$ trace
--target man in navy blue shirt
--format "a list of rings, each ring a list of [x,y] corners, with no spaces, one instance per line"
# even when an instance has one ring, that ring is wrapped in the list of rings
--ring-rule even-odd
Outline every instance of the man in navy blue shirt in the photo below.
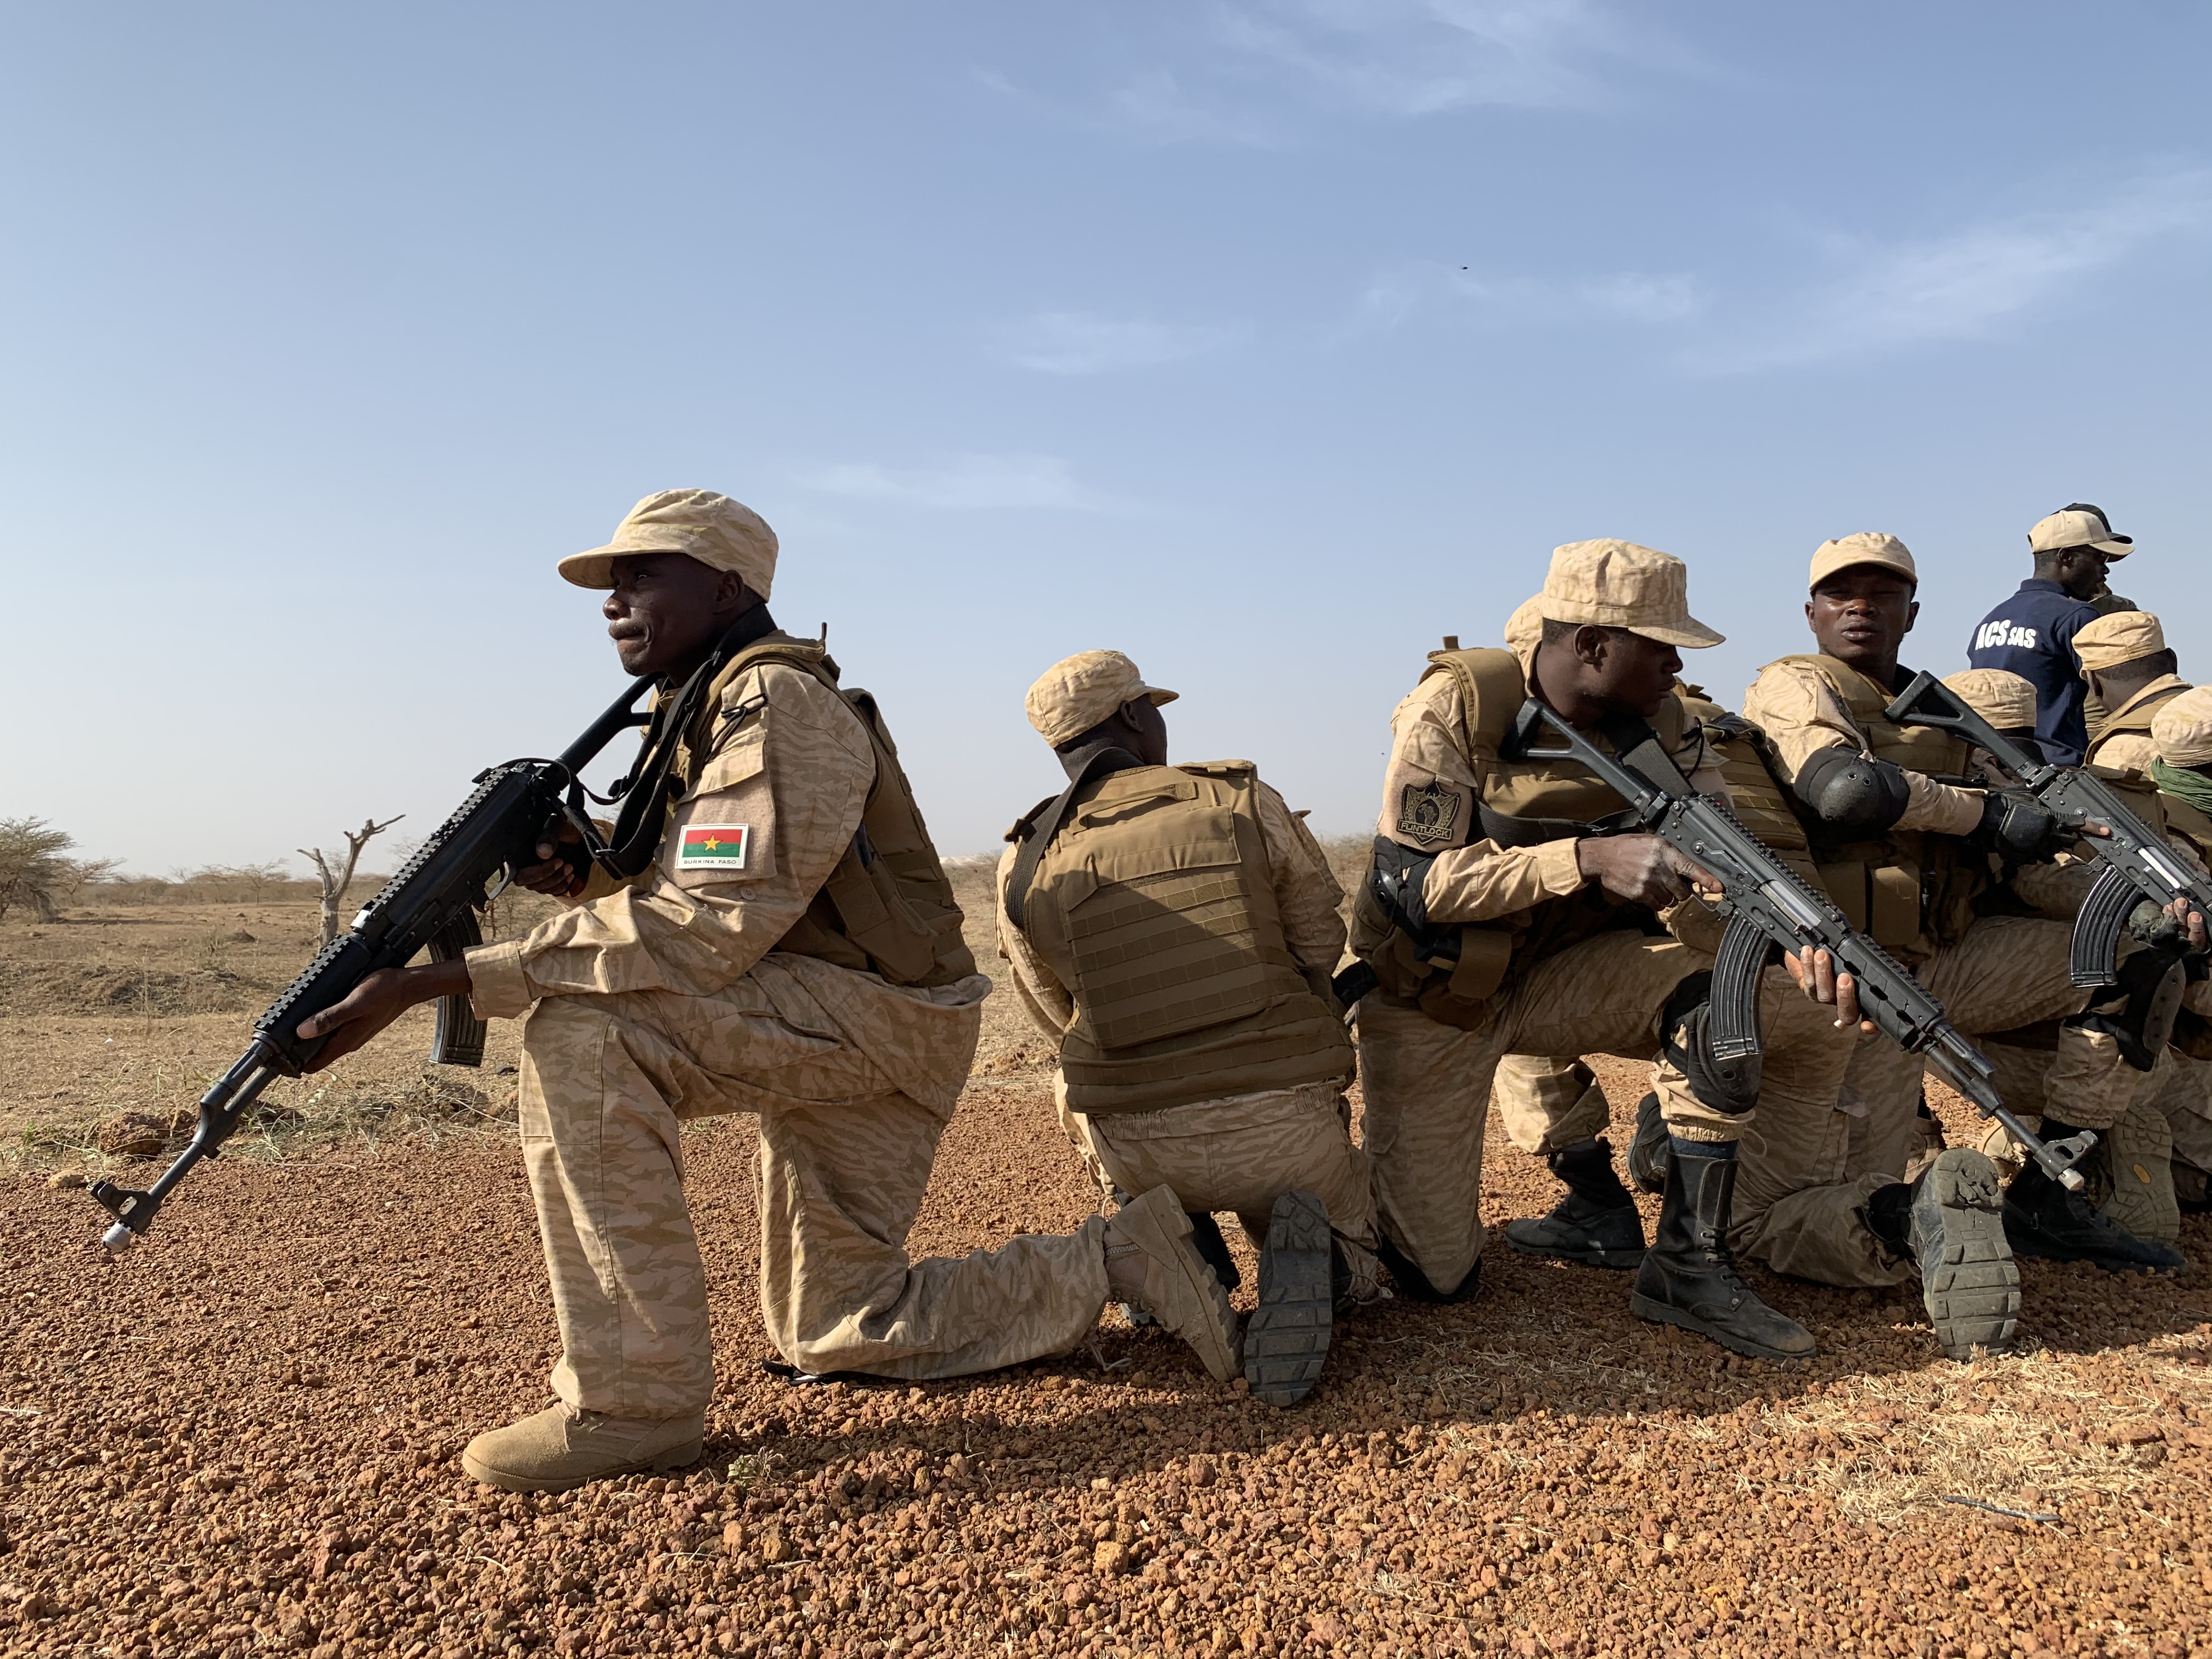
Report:
[[[2131,538],[2113,534],[2100,507],[2077,501],[2042,520],[2028,532],[2035,573],[2008,599],[1990,612],[1971,637],[1969,657],[1972,667],[2003,670],[2026,678],[2036,689],[2038,706],[2037,738],[2049,763],[2067,765],[2081,764],[2088,741],[2083,708],[2089,688],[2072,643],[2075,633],[2100,613],[2090,599],[2105,589],[2108,566],[2132,550]]]

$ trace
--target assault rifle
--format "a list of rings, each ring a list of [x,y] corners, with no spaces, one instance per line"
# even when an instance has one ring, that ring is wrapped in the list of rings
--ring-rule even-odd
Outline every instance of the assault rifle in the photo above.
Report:
[[[1759,1053],[1759,980],[1774,947],[1798,952],[1828,951],[1838,973],[1853,977],[1863,1015],[1909,1052],[1917,1053],[1984,1115],[1998,1121],[2049,1176],[2073,1190],[2085,1184],[2074,1165],[2095,1142],[2090,1133],[2047,1146],[2005,1107],[1992,1082],[1993,1066],[1948,1020],[1937,1000],[1873,939],[1856,930],[1838,908],[1750,834],[1724,801],[1697,793],[1649,726],[1632,716],[1603,722],[1600,728],[1619,753],[1605,753],[1553,710],[1531,698],[1517,716],[1507,745],[1508,758],[1571,757],[1627,801],[1632,822],[1660,837],[1714,878],[1723,893],[1717,908],[1728,920],[1713,972],[1710,1036],[1717,1059],[1743,1059]],[[1565,748],[1537,748],[1534,740],[1547,724],[1565,739]]]
[[[197,1129],[190,1143],[149,1189],[130,1189],[101,1179],[89,1194],[117,1218],[100,1241],[111,1254],[120,1255],[148,1231],[162,1202],[200,1159],[215,1158],[262,1091],[279,1077],[298,1077],[309,1068],[328,1038],[301,1039],[296,1029],[301,1021],[340,1002],[374,971],[403,966],[427,946],[434,960],[447,961],[482,942],[476,913],[498,891],[489,883],[538,860],[537,842],[554,817],[581,816],[574,785],[581,769],[623,729],[647,723],[635,703],[655,681],[640,678],[556,758],[514,760],[477,775],[475,790],[354,918],[349,931],[325,946],[260,1017],[245,1054],[201,1097]],[[433,1062],[474,1066],[481,1062],[486,1029],[464,995],[441,999],[431,1056]],[[561,853],[580,872],[592,856],[586,842],[563,845]]]
[[[2212,922],[2212,884],[2193,876],[2160,836],[2140,818],[2105,781],[2087,769],[2048,764],[1999,732],[1931,672],[1920,672],[1884,712],[1891,721],[1953,731],[1993,757],[2067,828],[2077,831],[2093,821],[2111,831],[2107,836],[2082,835],[2081,844],[2106,864],[2075,921],[2069,964],[2069,977],[2076,987],[2103,987],[2116,983],[2121,933],[2138,905],[2146,900],[2162,908],[2183,897]]]

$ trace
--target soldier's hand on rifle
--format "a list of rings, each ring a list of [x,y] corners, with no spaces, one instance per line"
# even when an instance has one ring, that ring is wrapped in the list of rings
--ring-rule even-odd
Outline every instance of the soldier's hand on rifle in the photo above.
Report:
[[[465,959],[459,958],[397,969],[382,969],[368,975],[347,996],[327,1009],[301,1022],[296,1032],[302,1040],[327,1039],[307,1069],[319,1072],[367,1043],[411,1006],[447,995],[466,995],[471,987]]]
[[[569,897],[582,890],[587,878],[559,854],[562,848],[580,844],[582,837],[576,827],[564,817],[555,817],[541,830],[536,848],[541,862],[515,872],[514,882],[532,890],[556,897]]]
[[[1874,1021],[1862,1017],[1855,981],[1849,973],[1838,973],[1832,954],[1825,949],[1808,952],[1784,952],[1782,959],[1807,999],[1837,1008],[1836,1028],[1842,1029],[1856,1024],[1861,1032],[1870,1035],[1878,1030]],[[1809,967],[1805,959],[1808,954],[1811,959]]]
[[[1576,844],[1579,871],[1619,898],[1661,910],[1689,896],[1693,890],[1713,890],[1718,886],[1712,877],[1659,836],[1645,833],[1585,838]]]
[[[2177,898],[2165,908],[2167,915],[2171,916],[2191,950],[2203,952],[2208,947],[2207,920],[2203,913],[2196,909],[2191,901],[2186,896]]]

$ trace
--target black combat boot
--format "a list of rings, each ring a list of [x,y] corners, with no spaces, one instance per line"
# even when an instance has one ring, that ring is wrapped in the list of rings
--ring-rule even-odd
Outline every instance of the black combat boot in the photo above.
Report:
[[[1478,1256],[1462,1281],[1448,1290],[1437,1288],[1418,1265],[1396,1245],[1385,1231],[1380,1232],[1375,1252],[1391,1275],[1397,1290],[1413,1300],[1448,1305],[1471,1300],[1479,1291],[1482,1262]]]
[[[1735,1145],[1674,1141],[1668,1148],[1662,1208],[1654,1240],[1640,1264],[1631,1299],[1632,1311],[1648,1320],[1680,1325],[1742,1355],[1773,1360],[1809,1358],[1816,1350],[1807,1329],[1764,1303],[1738,1276],[1726,1240],[1736,1170]]]
[[[2072,1190],[2052,1179],[2031,1158],[2006,1191],[2003,1209],[2004,1229],[2014,1255],[2062,1261],[2087,1261],[2108,1271],[2152,1271],[2185,1267],[2185,1257],[2169,1247],[2138,1237],[2096,1209],[2081,1192]],[[2040,1131],[2046,1144],[2081,1133],[2046,1115]],[[2087,1156],[2091,1159],[2106,1156],[2102,1140]]]
[[[1648,1092],[1638,1103],[1635,1127],[1626,1159],[1630,1178],[1639,1190],[1656,1196],[1663,1194],[1666,1185],[1666,1164],[1669,1153],[1670,1137],[1656,1092]]]
[[[1868,1228],[1895,1256],[1913,1256],[1920,1270],[1923,1304],[1937,1340],[1948,1358],[1970,1361],[1975,1346],[1995,1348],[2008,1343],[2015,1331],[2021,1303],[2019,1277],[2004,1231],[1999,1172],[1988,1158],[1972,1148],[1948,1149],[1910,1186],[1899,1182],[1876,1190],[1863,1212]]]
[[[1510,1221],[1503,1230],[1509,1245],[1522,1254],[1617,1269],[1634,1268],[1643,1259],[1644,1239],[1640,1218],[1632,1196],[1613,1170],[1610,1145],[1601,1138],[1579,1141],[1547,1156],[1547,1167],[1569,1189],[1565,1197],[1544,1217]]]
[[[1334,1294],[1333,1264],[1334,1246],[1325,1204],[1316,1194],[1299,1190],[1282,1195],[1274,1203],[1260,1263],[1256,1309],[1245,1322],[1243,1371],[1254,1397],[1279,1408],[1295,1404],[1310,1392],[1322,1373],[1330,1340]]]

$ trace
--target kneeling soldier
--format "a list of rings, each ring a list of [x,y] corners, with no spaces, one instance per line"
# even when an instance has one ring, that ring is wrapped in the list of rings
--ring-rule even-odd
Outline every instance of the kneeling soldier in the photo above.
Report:
[[[1653,835],[1620,833],[1626,805],[1573,762],[1515,752],[1510,738],[1526,699],[1536,696],[1601,744],[1646,722],[1702,788],[1725,793],[1705,760],[1703,737],[1674,691],[1681,647],[1721,641],[1688,615],[1681,562],[1626,542],[1603,539],[1559,548],[1539,602],[1545,624],[1527,671],[1510,650],[1443,650],[1396,712],[1372,878],[1355,903],[1353,946],[1380,981],[1358,1012],[1366,1148],[1375,1163],[1384,1259],[1409,1292],[1454,1300],[1474,1292],[1485,1237],[1480,1207],[1485,1121],[1501,1055],[1663,1054],[1657,1089],[1671,1142],[1662,1218],[1635,1278],[1631,1307],[1642,1317],[1678,1324],[1754,1358],[1800,1358],[1814,1351],[1809,1333],[1760,1300],[1736,1273],[1727,1243],[1737,1140],[1755,1103],[1777,1095],[1831,1103],[1850,1047],[1832,1018],[1771,968],[1762,982],[1763,1059],[1754,1065],[1720,1060],[1709,1044],[1711,956],[1667,934],[1656,915],[1689,897],[1703,873]]]
[[[1244,1329],[1245,1373],[1259,1398],[1287,1406],[1311,1389],[1323,1365],[1334,1302],[1373,1300],[1378,1294],[1370,1168],[1349,1137],[1344,1091],[1353,1055],[1328,980],[1344,945],[1338,885],[1305,825],[1245,761],[1170,765],[1163,704],[1176,695],[1146,685],[1127,656],[1094,650],[1055,664],[1028,692],[1027,712],[1072,781],[1015,825],[1000,869],[1000,945],[1031,1015],[1060,1047],[1060,1102],[1086,1151],[1120,1192],[1166,1187],[1209,1232],[1213,1212],[1237,1212],[1261,1252],[1258,1307]]]
[[[2069,927],[2044,917],[1978,913],[1992,884],[1990,853],[2008,867],[2048,864],[2070,839],[2034,799],[1960,786],[1972,758],[1966,741],[1943,731],[1892,723],[1883,711],[1911,676],[1897,654],[1917,614],[1915,562],[1898,538],[1869,532],[1823,544],[1813,559],[1805,615],[1820,651],[1770,663],[1747,694],[1745,713],[1769,738],[1776,768],[1805,811],[1823,881],[1839,906],[1919,977],[1970,1036],[2060,1019],[2051,1075],[2054,1112],[2045,1119],[2045,1139],[2109,1127],[2127,1109],[2143,1076],[2124,1060],[2119,1025],[2069,980]],[[1840,1095],[1804,1116],[1766,1113],[1748,1140],[1735,1248],[1777,1270],[1835,1285],[1885,1285],[1917,1276],[1937,1340],[1953,1358],[2010,1338],[2020,1299],[2013,1252],[2091,1261],[2112,1267],[2179,1265],[2174,1253],[2132,1237],[2031,1164],[2000,1202],[1996,1169],[1979,1152],[1953,1148],[1909,1183],[1903,1178],[1921,1138],[1917,1118],[1923,1060],[1893,1043],[1872,1037],[1859,1044]]]
[[[759,1121],[762,1317],[783,1358],[803,1373],[846,1370],[910,1379],[957,1376],[1068,1350],[1091,1329],[1110,1292],[1141,1302],[1191,1340],[1218,1379],[1236,1369],[1234,1316],[1164,1189],[1067,1237],[1024,1236],[992,1252],[911,1262],[904,1246],[974,1054],[988,980],[975,971],[957,906],[872,698],[845,690],[822,647],[779,633],[765,608],[778,549],[772,531],[742,504],[703,490],[648,496],[623,521],[611,544],[560,562],[568,581],[610,592],[602,609],[625,671],[660,676],[662,692],[611,852],[635,873],[580,879],[550,836],[519,880],[571,905],[520,939],[483,945],[453,961],[373,975],[306,1034],[334,1033],[325,1060],[349,1052],[413,1002],[466,993],[482,1016],[523,1017],[520,1124],[562,1339],[551,1408],[471,1441],[462,1463],[481,1482],[513,1491],[549,1491],[698,1457],[714,1378],[703,1267],[683,1190],[682,1121],[748,1111]]]

